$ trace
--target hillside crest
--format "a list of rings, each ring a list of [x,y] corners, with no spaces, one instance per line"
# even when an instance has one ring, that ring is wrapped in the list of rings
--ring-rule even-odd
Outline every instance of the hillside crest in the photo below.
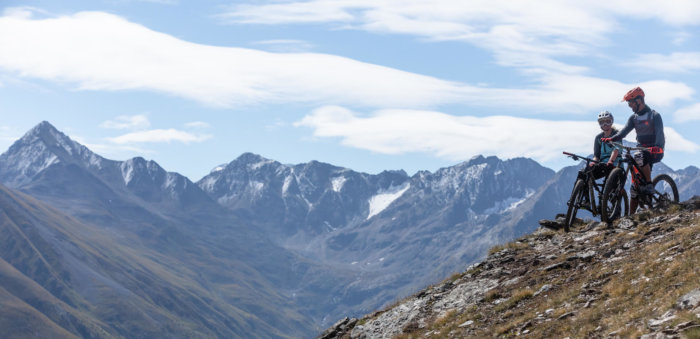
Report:
[[[440,283],[402,300],[387,309],[356,319],[345,318],[324,332],[319,338],[421,338],[506,337],[524,335],[535,338],[554,337],[641,337],[645,338],[689,336],[694,338],[700,335],[700,272],[695,264],[700,260],[700,197],[696,196],[686,202],[658,211],[646,211],[616,221],[611,229],[599,222],[583,222],[571,233],[556,232],[542,228],[511,243],[493,248],[486,259]]]

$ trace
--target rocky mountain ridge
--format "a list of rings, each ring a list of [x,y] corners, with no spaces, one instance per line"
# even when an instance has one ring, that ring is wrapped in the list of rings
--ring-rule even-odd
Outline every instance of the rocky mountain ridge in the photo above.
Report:
[[[573,233],[557,232],[542,228],[511,243],[493,248],[486,259],[438,284],[434,285],[383,310],[358,319],[345,318],[323,333],[320,338],[473,338],[522,336],[535,338],[550,337],[609,337],[678,338],[682,335],[695,338],[700,334],[700,272],[695,265],[700,258],[700,196],[680,204],[669,206],[659,211],[646,211],[618,220],[610,227],[602,223],[579,221]]]
[[[256,221],[281,246],[309,259],[356,272],[356,278],[334,298],[345,298],[359,310],[369,310],[375,305],[387,302],[399,295],[405,295],[437,280],[482,256],[487,248],[528,231],[526,220],[534,215],[528,211],[521,211],[518,206],[532,196],[555,173],[529,159],[519,158],[508,160],[479,156],[467,161],[435,172],[421,171],[410,177],[404,171],[386,171],[374,176],[314,161],[306,164],[288,165],[248,153],[219,168],[196,183],[215,200],[232,211]]]
[[[188,275],[192,285],[204,288],[244,313],[252,313],[260,328],[276,328],[266,333],[311,333],[327,326],[343,314],[364,314],[402,296],[408,295],[484,257],[489,248],[535,230],[537,220],[563,211],[578,167],[568,167],[556,173],[527,158],[505,160],[480,156],[434,172],[422,171],[410,177],[404,171],[388,171],[372,175],[315,161],[289,166],[248,152],[217,168],[196,184],[178,173],[166,171],[154,161],[138,157],[122,161],[104,159],[43,121],[0,156],[0,181],[86,224],[96,226],[114,237],[114,244],[135,251],[156,251],[197,276]],[[682,183],[681,196],[697,188],[696,167],[671,172]],[[54,237],[48,237],[51,246],[65,246]]]

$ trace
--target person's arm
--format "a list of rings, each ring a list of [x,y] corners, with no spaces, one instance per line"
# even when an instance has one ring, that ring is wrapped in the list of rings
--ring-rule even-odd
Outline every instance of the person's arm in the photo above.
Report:
[[[658,113],[654,111],[654,117],[653,115],[656,138],[655,145],[659,147],[664,148],[665,144],[665,137],[663,127],[663,122],[661,117]]]
[[[614,164],[615,159],[616,159],[619,154],[619,150],[617,148],[615,149],[614,149],[609,160],[608,159],[608,164],[610,165]]]
[[[634,115],[631,115],[623,129],[611,137],[612,141],[619,141],[621,140],[631,132],[634,128],[634,123],[633,118],[634,120]]]
[[[598,160],[600,159],[601,151],[601,142],[600,137],[604,134],[597,134],[594,141],[594,150],[593,154],[594,154],[593,158],[594,160]]]

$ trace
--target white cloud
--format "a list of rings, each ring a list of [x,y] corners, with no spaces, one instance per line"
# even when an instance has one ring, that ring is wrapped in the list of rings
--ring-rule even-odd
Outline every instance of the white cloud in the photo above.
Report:
[[[189,122],[185,124],[185,127],[196,128],[208,128],[212,126],[209,123],[201,121],[192,121],[194,122]]]
[[[528,157],[541,161],[549,161],[561,156],[561,151],[580,152],[586,155],[592,151],[593,137],[600,131],[594,119],[587,121],[557,121],[530,119],[508,116],[477,117],[473,116],[454,116],[439,112],[411,110],[378,110],[365,118],[348,109],[336,106],[325,106],[314,111],[294,125],[312,128],[314,137],[339,138],[342,145],[387,154],[399,154],[415,152],[430,153],[440,157],[452,160],[463,160],[479,154],[500,156],[501,158]],[[669,150],[695,152],[700,146],[685,139],[672,129],[665,128]]]
[[[243,23],[268,24],[307,23],[321,22],[334,23],[342,27],[381,33],[408,34],[435,40],[464,41],[492,51],[501,65],[551,69],[559,71],[578,73],[586,69],[563,64],[554,60],[555,56],[579,55],[591,50],[590,45],[599,46],[607,43],[604,34],[614,29],[614,22],[587,3],[583,7],[575,2],[557,1],[477,1],[443,0],[430,1],[400,0],[377,1],[369,0],[314,0],[279,3],[275,2],[256,5],[246,4],[231,7],[230,11],[221,15],[229,21]]]
[[[217,106],[232,107],[250,103],[300,101],[347,103],[361,103],[367,105],[426,105],[457,101],[470,87],[447,81],[325,54],[277,54],[249,49],[217,47],[194,44],[160,33],[110,14],[95,12],[82,12],[74,15],[40,20],[34,20],[18,17],[0,17],[0,46],[4,46],[0,58],[0,67],[29,77],[74,83],[82,90],[111,90],[144,89],[174,94]]]
[[[696,121],[700,120],[700,102],[690,106],[684,107],[675,112],[674,117],[675,122],[683,122]]]
[[[685,31],[681,31],[673,34],[672,43],[675,45],[679,46],[685,44],[688,40],[692,38],[692,34],[689,33]]]
[[[642,55],[636,60],[627,65],[643,71],[655,71],[681,73],[690,72],[700,70],[700,52],[676,52],[669,55],[657,54],[648,54]]]
[[[153,129],[155,130],[140,131],[126,134],[116,137],[106,139],[116,144],[150,143],[175,142],[189,143],[194,142],[201,142],[211,138],[211,135],[197,135],[190,133],[173,129]]]
[[[596,55],[601,47],[609,44],[607,35],[616,31],[619,24],[616,18],[645,20],[653,19],[675,27],[700,24],[700,3],[693,0],[667,2],[622,0],[618,1],[502,0],[438,0],[430,1],[404,0],[311,0],[280,2],[276,1],[258,2],[233,6],[220,16],[231,22],[252,24],[329,23],[341,28],[356,29],[379,33],[407,34],[434,40],[449,40],[466,42],[491,51],[501,65],[526,68],[530,70],[575,73],[585,72],[585,68],[564,64],[554,59],[565,56]]]
[[[103,128],[114,129],[126,129],[137,130],[146,129],[150,126],[150,122],[147,116],[143,115],[135,115],[131,116],[119,116],[112,120],[108,120],[99,125]]]
[[[565,73],[540,72],[536,80],[526,89],[484,87],[444,80],[331,55],[314,53],[272,53],[250,49],[219,47],[190,43],[136,24],[114,15],[98,12],[83,12],[72,15],[34,20],[26,14],[0,17],[0,68],[25,78],[37,78],[72,84],[83,90],[148,90],[180,96],[215,106],[232,107],[260,103],[305,102],[363,107],[424,108],[451,103],[497,107],[516,111],[589,113],[605,106],[619,104],[619,97],[634,85],[577,74],[580,69],[553,61],[549,56],[579,52],[577,45],[599,40],[590,30],[601,29],[606,23],[597,25],[587,22],[585,29],[578,27],[589,19],[589,14],[571,12],[572,18],[552,20],[538,17],[549,12],[531,9],[517,2],[513,6],[491,7],[483,3],[453,7],[457,12],[439,9],[437,5],[418,2],[404,8],[391,7],[398,3],[390,0],[384,7],[373,8],[368,1],[369,14],[382,16],[384,10],[394,11],[423,20],[425,15],[435,14],[434,20],[470,20],[468,31],[474,31],[472,38],[484,43],[515,44],[498,53],[508,54],[511,62],[528,64],[535,62],[538,67],[562,69]],[[688,99],[694,91],[684,84],[666,81],[649,81],[640,85],[659,89],[653,93],[656,102],[667,104],[679,99]],[[442,30],[442,36],[460,35],[439,25],[431,30]],[[336,3],[315,3],[323,14]],[[523,10],[529,17],[506,19],[519,10]],[[535,19],[544,24],[519,27]],[[495,26],[488,22],[493,16],[502,24]],[[537,45],[540,39],[548,41],[544,47]],[[575,42],[570,47],[567,39]]]
[[[683,152],[694,153],[700,150],[700,145],[686,139],[679,133],[673,129],[668,127],[664,127],[664,133],[666,141],[665,146],[665,151],[674,151]]]

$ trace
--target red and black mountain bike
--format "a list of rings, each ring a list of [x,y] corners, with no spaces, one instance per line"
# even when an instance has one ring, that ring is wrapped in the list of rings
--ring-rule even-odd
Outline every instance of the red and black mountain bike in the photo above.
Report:
[[[653,178],[652,182],[654,189],[652,193],[644,192],[641,188],[648,184],[641,171],[641,167],[634,158],[632,151],[648,151],[654,153],[663,152],[662,148],[652,147],[629,147],[617,142],[611,142],[613,146],[621,150],[621,154],[622,158],[619,164],[608,176],[603,192],[601,206],[601,219],[605,222],[612,222],[607,217],[609,213],[606,202],[610,200],[616,200],[619,195],[624,191],[625,183],[629,173],[631,177],[631,184],[637,193],[639,208],[654,208],[671,203],[676,203],[680,200],[676,184],[671,177],[665,174],[660,174]]]

